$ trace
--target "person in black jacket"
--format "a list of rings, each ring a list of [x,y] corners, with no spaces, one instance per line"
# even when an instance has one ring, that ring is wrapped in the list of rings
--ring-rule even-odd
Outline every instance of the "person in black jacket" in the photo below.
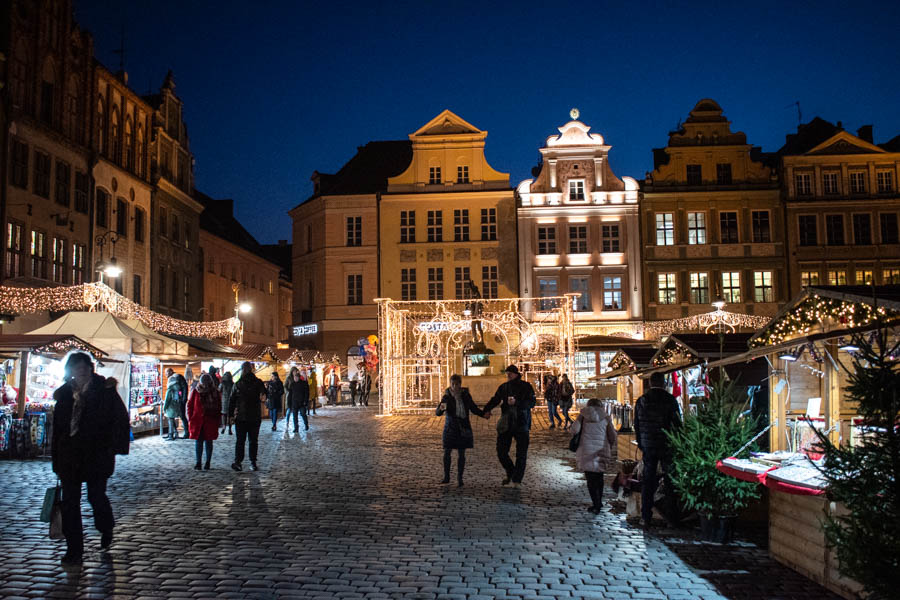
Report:
[[[240,379],[234,385],[231,399],[230,412],[235,424],[236,434],[235,459],[231,468],[236,471],[241,471],[245,444],[249,436],[249,451],[252,470],[257,471],[258,436],[262,418],[261,404],[266,398],[266,389],[263,383],[253,372],[253,366],[249,361],[242,364]]]
[[[278,416],[282,408],[282,401],[284,394],[284,387],[278,375],[277,371],[273,371],[271,375],[270,380],[266,383],[267,405],[272,422],[272,431],[276,431]]]
[[[646,528],[650,526],[652,516],[653,502],[658,483],[658,468],[665,474],[669,470],[671,454],[666,433],[681,426],[679,405],[675,397],[665,389],[665,375],[656,371],[650,375],[650,389],[639,398],[635,406],[634,427],[636,440],[643,456],[643,471],[641,491],[642,504],[641,508],[642,514],[641,525]],[[664,507],[664,514],[667,520],[672,513],[671,501],[673,497],[669,489],[666,495],[668,506]]]
[[[290,384],[287,388],[287,405],[293,414],[294,424],[293,430],[296,434],[299,430],[297,417],[299,412],[304,421],[305,430],[309,430],[308,419],[307,413],[309,404],[309,385],[308,381],[298,369],[293,368],[289,376],[291,380]]]
[[[443,463],[444,469],[444,477],[440,484],[445,485],[450,483],[450,474],[452,450],[456,449],[458,453],[457,470],[458,487],[463,487],[463,476],[465,465],[465,450],[473,447],[474,436],[469,418],[469,411],[483,418],[484,413],[474,402],[467,388],[461,387],[462,381],[460,374],[452,374],[450,380],[450,386],[445,391],[436,412],[437,416],[446,415],[442,439],[444,451]]]
[[[495,406],[501,405],[501,418],[498,423],[497,452],[498,458],[506,473],[502,485],[508,485],[511,481],[514,487],[520,487],[524,475],[530,438],[531,410],[535,404],[535,394],[532,385],[522,379],[518,369],[515,365],[509,365],[506,370],[508,381],[499,386],[496,393],[483,409],[487,417]],[[516,460],[514,465],[508,454],[514,438],[516,442]]]
[[[81,514],[81,497],[82,483],[86,483],[88,500],[93,510],[95,527],[101,532],[101,548],[106,550],[112,542],[114,519],[111,505],[106,493],[107,480],[115,472],[115,454],[129,454],[130,426],[128,412],[116,389],[116,380],[95,374],[93,363],[88,354],[77,352],[70,355],[65,366],[66,382],[54,392],[55,405],[51,440],[52,468],[59,478],[62,489],[62,526],[68,548],[62,559],[62,565],[69,566],[80,564],[83,556],[83,528]]]

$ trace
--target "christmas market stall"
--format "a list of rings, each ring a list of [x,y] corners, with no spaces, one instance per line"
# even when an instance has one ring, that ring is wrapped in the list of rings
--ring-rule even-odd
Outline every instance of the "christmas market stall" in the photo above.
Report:
[[[857,447],[868,430],[857,413],[857,406],[844,398],[848,379],[854,368],[853,354],[859,350],[859,340],[870,340],[883,331],[894,342],[900,329],[900,286],[888,286],[817,286],[807,288],[777,314],[766,327],[751,339],[749,352],[729,359],[743,362],[760,358],[766,361],[769,373],[770,451],[750,456],[736,454],[719,462],[719,470],[738,478],[758,482],[770,488],[769,513],[769,551],[774,558],[844,597],[857,597],[859,584],[840,575],[834,553],[826,543],[821,521],[828,515],[839,514],[843,507],[826,499],[827,483],[819,470],[823,459],[816,430],[837,445]]]
[[[615,335],[588,335],[576,339],[576,345],[574,357],[575,367],[575,386],[581,398],[610,398],[616,396],[616,390],[612,387],[616,384],[616,379],[602,378],[598,377],[611,369],[611,362],[620,350],[627,347],[648,347],[648,342],[638,339]]]
[[[73,335],[0,335],[0,357],[3,367],[0,372],[0,454],[15,457],[31,456],[49,451],[49,438],[54,406],[53,393],[63,382],[65,355],[72,351],[81,351],[89,353],[96,359],[108,356],[104,352]]]

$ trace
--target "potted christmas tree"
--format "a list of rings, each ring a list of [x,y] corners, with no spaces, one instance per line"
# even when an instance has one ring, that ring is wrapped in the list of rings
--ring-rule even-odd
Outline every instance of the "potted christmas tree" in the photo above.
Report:
[[[685,508],[695,510],[699,514],[703,533],[707,540],[720,543],[729,543],[733,535],[734,522],[739,512],[759,496],[757,484],[743,481],[719,472],[716,468],[717,461],[731,455],[751,439],[756,432],[756,420],[745,412],[746,403],[741,401],[735,381],[727,382],[721,377],[711,388],[708,400],[698,404],[696,414],[686,415],[683,426],[668,434],[672,453],[672,463],[669,477]]]

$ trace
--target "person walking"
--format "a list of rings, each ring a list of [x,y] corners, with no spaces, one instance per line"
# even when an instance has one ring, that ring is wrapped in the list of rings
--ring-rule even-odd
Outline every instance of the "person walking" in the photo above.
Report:
[[[187,409],[190,416],[190,438],[196,440],[195,454],[196,458],[195,470],[200,470],[204,445],[206,449],[206,461],[203,468],[208,471],[210,467],[214,440],[218,438],[218,428],[222,407],[221,396],[216,386],[214,374],[204,373],[200,378],[198,385],[191,392],[187,405]]]
[[[222,426],[221,433],[224,434],[227,426],[228,434],[232,436],[232,422],[230,415],[231,398],[234,387],[234,383],[232,375],[230,371],[225,371],[219,384],[218,389],[220,393],[222,404]]]
[[[257,471],[258,434],[262,419],[261,403],[266,400],[266,389],[264,384],[253,372],[252,362],[243,362],[241,369],[241,376],[234,386],[231,399],[230,412],[235,424],[236,434],[235,459],[231,466],[234,471],[241,471],[244,456],[245,444],[249,436],[249,452],[252,471]]]
[[[106,493],[107,481],[115,471],[115,455],[129,453],[130,426],[128,412],[116,389],[116,380],[95,374],[93,362],[88,354],[77,352],[70,354],[65,366],[66,382],[54,392],[55,404],[51,438],[52,468],[59,478],[62,489],[62,527],[68,549],[60,561],[65,566],[74,566],[82,563],[84,541],[81,508],[82,483],[86,483],[88,500],[93,510],[94,523],[101,536],[100,547],[105,550],[111,545],[115,523],[111,504]]]
[[[563,428],[568,429],[573,422],[569,414],[573,404],[575,391],[574,387],[569,379],[567,374],[563,373],[558,384],[559,406],[565,420]]]
[[[174,373],[172,368],[166,369],[167,379],[167,385],[164,403],[163,407],[163,411],[168,421],[169,428],[168,435],[164,438],[169,441],[178,439],[177,419],[181,418],[180,403],[180,397],[183,389],[179,380],[179,376]],[[185,424],[185,430],[187,433],[187,427]]]
[[[337,403],[338,394],[340,383],[340,378],[338,374],[338,368],[333,365],[329,374],[327,377],[328,387],[327,385],[328,404],[334,407]]]
[[[308,382],[302,373],[295,368],[291,370],[290,374],[291,384],[287,392],[287,404],[293,414],[294,422],[294,428],[293,430],[296,434],[299,430],[297,418],[299,414],[303,418],[305,430],[309,429],[307,412],[309,403],[309,387]]]
[[[284,403],[285,425],[285,431],[287,431],[291,421],[291,417],[294,416],[295,426],[295,431],[297,427],[296,415],[291,404],[290,395],[290,390],[294,382],[293,376],[295,372],[299,373],[299,369],[296,367],[292,367],[288,373],[283,383],[284,389]]]
[[[572,428],[573,435],[581,434],[580,440],[576,453],[576,469],[585,473],[588,490],[592,503],[588,510],[596,514],[600,512],[602,505],[602,494],[604,482],[604,474],[609,468],[609,462],[612,456],[611,450],[616,442],[617,433],[600,399],[592,398],[582,410],[574,422]]]
[[[489,418],[493,408],[499,405],[501,409],[501,417],[497,425],[498,435],[496,445],[497,455],[506,475],[502,482],[504,486],[512,482],[513,487],[520,488],[527,461],[527,453],[530,441],[531,411],[535,404],[535,394],[532,385],[521,378],[521,374],[515,364],[506,367],[507,381],[499,386],[495,394],[483,409]],[[508,455],[514,438],[516,442],[516,460],[514,464]]]
[[[562,419],[558,413],[559,395],[559,385],[554,374],[547,374],[544,378],[544,395],[547,405],[550,424],[549,429],[554,429],[557,423],[562,425]]]
[[[371,377],[371,373],[369,369],[365,368],[362,382],[361,387],[361,392],[362,402],[367,408],[372,384]]]
[[[440,484],[445,485],[450,483],[450,474],[452,455],[452,450],[456,449],[458,454],[457,463],[457,477],[458,487],[463,487],[463,476],[466,460],[466,449],[473,448],[474,435],[469,418],[470,412],[485,418],[485,413],[475,404],[468,389],[462,387],[462,380],[460,374],[452,374],[450,380],[450,385],[445,391],[436,411],[437,416],[446,415],[442,438],[444,453],[443,457],[444,477]]]
[[[282,408],[282,401],[284,394],[284,387],[278,375],[277,371],[273,371],[269,380],[266,384],[266,392],[267,398],[266,403],[272,423],[272,431],[276,431],[278,416]]]
[[[349,385],[351,400],[353,406],[357,406],[357,393],[359,385],[358,375],[359,374],[355,372],[349,383]],[[360,400],[360,406],[362,403],[360,398]]]
[[[676,430],[681,424],[679,406],[676,398],[665,389],[665,375],[656,371],[650,375],[650,389],[641,396],[636,403],[633,426],[638,447],[642,451],[643,469],[641,492],[641,526],[647,529],[651,525],[654,497],[658,483],[659,468],[664,474],[669,472],[671,461],[671,453],[666,432]],[[672,496],[671,490],[667,490],[666,504],[663,508],[664,517],[668,519],[673,515]]]
[[[177,407],[184,431],[182,437],[186,439],[189,433],[188,424],[188,420],[186,410],[186,404],[193,380],[192,372],[189,366],[186,367],[184,376],[177,374],[178,381],[181,389]]]
[[[315,371],[315,367],[311,367],[308,378],[309,386],[310,404],[312,411],[311,415],[316,416],[316,410],[318,402],[318,391],[317,376]]]

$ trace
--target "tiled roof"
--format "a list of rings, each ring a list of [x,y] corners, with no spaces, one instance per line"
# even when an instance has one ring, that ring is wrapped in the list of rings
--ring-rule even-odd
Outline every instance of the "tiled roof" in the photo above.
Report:
[[[234,200],[230,199],[216,200],[195,189],[193,193],[193,198],[205,207],[200,216],[200,228],[212,234],[238,246],[274,264],[281,265],[273,261],[271,256],[255,238],[252,234],[248,232],[234,216],[233,211]]]
[[[816,116],[812,121],[798,126],[798,132],[786,135],[786,142],[784,146],[778,150],[777,155],[782,156],[801,155],[814,148],[837,133],[843,130],[842,128]]]

